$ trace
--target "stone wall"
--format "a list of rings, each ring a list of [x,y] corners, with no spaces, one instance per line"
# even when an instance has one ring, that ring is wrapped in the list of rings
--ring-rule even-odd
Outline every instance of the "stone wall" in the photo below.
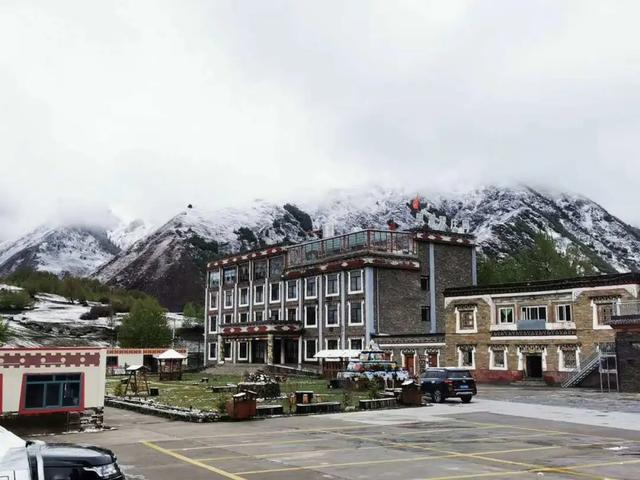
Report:
[[[620,327],[616,327],[616,349],[618,365],[618,372],[620,384],[620,391],[629,392],[640,392],[640,319],[637,324]]]

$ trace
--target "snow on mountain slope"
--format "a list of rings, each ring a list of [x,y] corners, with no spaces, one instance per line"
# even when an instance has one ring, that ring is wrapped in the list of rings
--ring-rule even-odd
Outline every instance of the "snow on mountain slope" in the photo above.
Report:
[[[20,268],[31,268],[48,271],[59,275],[66,272],[80,276],[88,275],[114,256],[120,250],[108,238],[105,230],[95,227],[69,226],[64,227],[42,226],[15,241],[0,244],[0,275],[7,275]]]
[[[116,227],[106,232],[111,242],[121,249],[125,249],[129,247],[139,240],[143,238],[153,231],[153,228],[147,223],[140,219],[137,219],[129,223],[123,222]]]

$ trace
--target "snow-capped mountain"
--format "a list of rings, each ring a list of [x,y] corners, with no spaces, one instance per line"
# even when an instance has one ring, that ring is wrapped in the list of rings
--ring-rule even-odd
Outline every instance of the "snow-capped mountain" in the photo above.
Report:
[[[73,226],[42,226],[15,241],[0,243],[0,276],[7,275],[21,268],[30,268],[47,271],[59,275],[67,273],[79,276],[85,276],[90,274],[121,250],[109,240],[106,230],[96,227]]]
[[[195,208],[180,213],[160,228],[118,255],[97,271],[96,276],[104,281],[142,290],[157,296],[168,306],[178,308],[187,300],[199,300],[202,295],[206,262],[222,254],[277,243],[296,242],[313,236],[312,231],[330,223],[338,234],[369,227],[387,228],[387,222],[392,219],[404,229],[419,226],[424,223],[412,215],[407,205],[416,192],[375,187],[368,189],[334,191],[329,193],[322,202],[300,204],[300,208],[290,205],[280,206],[259,200],[247,208],[230,208],[208,211]],[[600,206],[586,198],[574,195],[545,192],[526,187],[499,188],[487,187],[464,193],[421,195],[430,213],[459,221],[467,219],[484,255],[505,256],[531,244],[536,233],[544,230],[555,239],[559,249],[564,250],[571,245],[578,249],[601,271],[617,271],[640,270],[640,231],[610,214]]]
[[[140,219],[129,222],[122,222],[114,228],[107,231],[107,236],[111,242],[121,249],[125,249],[129,247],[139,240],[143,238],[153,231],[153,228],[147,223]]]

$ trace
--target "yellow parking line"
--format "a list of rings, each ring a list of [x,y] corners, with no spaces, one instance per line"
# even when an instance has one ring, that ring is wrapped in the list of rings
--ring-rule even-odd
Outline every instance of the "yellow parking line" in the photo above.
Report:
[[[292,455],[312,453],[324,453],[329,452],[344,451],[344,448],[338,448],[334,449],[320,449],[297,451],[293,451],[277,453],[272,453],[253,455],[247,454],[241,455],[227,456],[204,458],[199,458],[195,460],[202,461],[231,460],[231,459],[250,458],[267,459],[271,457],[292,456]],[[375,446],[363,447],[358,447],[356,451],[384,448],[380,444]]]
[[[247,480],[236,474],[224,471],[224,470],[208,465],[166,449],[163,448],[151,442],[143,441],[141,443],[157,451],[182,461],[204,469],[229,479],[234,480]]]
[[[324,468],[328,468],[363,465],[398,463],[413,461],[428,460],[451,458],[462,456],[467,456],[470,454],[460,453],[451,453],[451,454],[432,456],[422,456],[407,458],[401,458],[352,462],[334,463],[326,463],[307,466],[285,467],[248,471],[236,472],[236,474],[243,475],[291,471],[295,471]],[[556,448],[556,446],[543,446],[545,447],[524,448],[508,450],[503,450],[491,452],[481,452],[486,454],[509,453],[538,450],[546,450]]]
[[[171,450],[173,451],[188,451],[221,448],[243,447],[264,446],[276,445],[280,445],[315,442],[327,441],[326,438],[317,438],[312,439],[292,440],[281,441],[261,442],[254,442],[240,443],[216,445],[206,445],[194,447],[187,447],[176,449]]]
[[[460,475],[453,476],[435,477],[429,477],[425,480],[450,480],[473,479],[483,477],[489,477],[510,476],[514,475],[528,473],[532,472],[529,470],[516,470],[512,471],[490,472],[484,473],[480,473]]]

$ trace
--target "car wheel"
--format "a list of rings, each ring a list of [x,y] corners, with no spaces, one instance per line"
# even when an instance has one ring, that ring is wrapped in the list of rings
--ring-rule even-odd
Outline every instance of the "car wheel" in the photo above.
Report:
[[[461,399],[463,403],[470,403],[472,399],[472,396],[470,395],[464,395],[466,396],[462,396]]]
[[[431,398],[433,403],[440,403],[444,402],[444,395],[443,395],[441,390],[437,389],[431,393]]]

